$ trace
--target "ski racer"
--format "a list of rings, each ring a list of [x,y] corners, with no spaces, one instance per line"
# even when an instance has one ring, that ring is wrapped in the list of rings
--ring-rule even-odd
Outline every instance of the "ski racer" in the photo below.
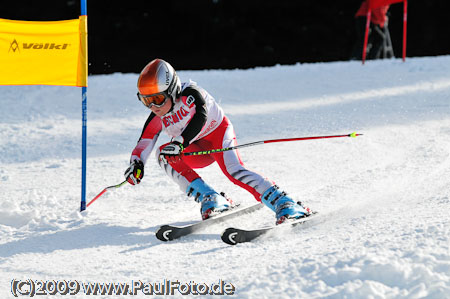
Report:
[[[262,176],[246,168],[241,159],[237,150],[201,155],[182,156],[183,152],[204,151],[228,147],[237,145],[235,133],[232,125],[222,109],[208,92],[192,81],[181,83],[173,67],[162,59],[155,59],[146,65],[140,74],[137,82],[138,98],[151,112],[144,126],[138,142],[131,155],[130,164],[124,174],[128,182],[133,185],[139,184],[144,176],[144,167],[157,141],[159,135],[162,130],[172,138],[170,142],[162,145],[156,149],[157,162],[167,174],[187,195],[192,197],[201,204],[201,216],[203,220],[235,207],[234,202],[205,182],[194,169],[205,167],[213,163],[217,162],[222,171],[229,180],[251,193],[257,201],[260,201],[276,213],[276,224],[280,224],[289,219],[295,219],[310,216],[310,210],[294,200],[275,184]]]

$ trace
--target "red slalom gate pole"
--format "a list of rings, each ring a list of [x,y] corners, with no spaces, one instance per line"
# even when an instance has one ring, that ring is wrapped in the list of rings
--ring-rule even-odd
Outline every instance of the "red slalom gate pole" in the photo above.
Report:
[[[88,207],[95,201],[110,189],[117,188],[118,188],[124,185],[124,184],[128,182],[125,180],[119,184],[107,187],[104,189],[94,198],[85,206]]]
[[[293,138],[277,139],[267,140],[254,142],[235,146],[226,148],[209,150],[205,151],[190,152],[182,153],[183,156],[200,155],[211,154],[216,153],[223,152],[240,148],[252,146],[261,144],[270,143],[282,142],[297,141],[305,140],[322,139],[332,138],[349,137],[355,138],[364,134],[358,134],[355,132],[352,133],[343,135],[320,136],[304,137]]]

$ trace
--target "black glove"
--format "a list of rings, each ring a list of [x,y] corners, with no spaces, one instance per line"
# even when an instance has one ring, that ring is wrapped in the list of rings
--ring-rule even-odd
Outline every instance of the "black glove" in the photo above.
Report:
[[[159,159],[165,164],[169,163],[170,162],[175,162],[176,159],[179,159],[179,155],[181,154],[184,149],[183,145],[179,142],[177,141],[173,141],[165,146],[165,147],[161,149]]]
[[[144,175],[144,165],[142,161],[138,160],[135,160],[130,163],[130,165],[125,172],[124,175],[126,179],[130,184],[134,185],[139,184]]]

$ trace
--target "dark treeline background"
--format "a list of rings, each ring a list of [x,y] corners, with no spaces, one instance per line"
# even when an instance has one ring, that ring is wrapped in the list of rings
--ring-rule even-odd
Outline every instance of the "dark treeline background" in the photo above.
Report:
[[[224,69],[310,62],[341,61],[348,60],[355,38],[354,14],[360,6],[361,0],[334,1],[300,0],[136,0],[121,1],[102,0],[88,0],[88,18],[89,74],[120,72],[130,72],[137,73],[151,60],[157,57],[167,60],[177,69]],[[450,27],[447,21],[448,9],[445,0],[410,0],[408,7],[408,37],[407,56],[412,57],[450,54]],[[39,1],[23,0],[3,1],[0,10],[0,18],[8,19],[45,21],[77,18],[80,13],[80,0],[43,0]],[[391,5],[389,26],[396,58],[401,56],[403,4]]]

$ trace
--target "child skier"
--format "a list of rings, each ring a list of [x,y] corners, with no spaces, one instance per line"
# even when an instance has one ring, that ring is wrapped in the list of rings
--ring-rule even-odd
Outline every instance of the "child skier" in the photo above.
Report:
[[[222,193],[218,193],[201,178],[193,169],[197,168],[203,168],[216,161],[229,180],[251,193],[257,200],[262,202],[276,213],[276,224],[282,223],[288,219],[305,217],[310,215],[310,210],[297,203],[275,184],[258,174],[247,169],[241,160],[237,150],[204,155],[182,156],[183,152],[201,151],[236,146],[236,137],[232,124],[224,114],[222,109],[208,92],[191,81],[181,84],[180,80],[172,66],[168,63],[160,59],[154,59],[141,72],[137,82],[138,98],[151,112],[144,126],[138,142],[131,155],[130,164],[124,175],[128,182],[133,185],[139,184],[144,176],[144,167],[161,131],[165,131],[172,138],[170,142],[159,147],[156,152],[157,161],[162,169],[171,177],[188,196],[193,196],[197,202],[201,202],[201,215],[203,220],[234,207],[234,203]]]

